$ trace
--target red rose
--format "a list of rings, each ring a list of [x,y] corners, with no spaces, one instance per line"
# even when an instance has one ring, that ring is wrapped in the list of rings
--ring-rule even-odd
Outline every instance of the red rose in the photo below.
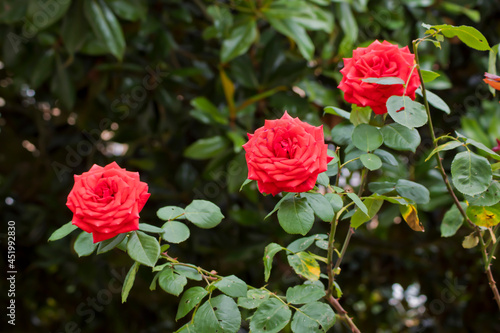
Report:
[[[246,158],[249,170],[248,178],[257,181],[259,192],[275,195],[283,191],[290,192],[305,192],[311,190],[315,185],[318,174],[327,170],[327,164],[332,158],[327,155],[327,146],[324,142],[324,138],[322,126],[315,127],[290,116],[286,111],[282,118],[277,120],[266,120],[264,126],[256,130],[254,134],[248,134],[250,140],[242,146],[246,152]]]
[[[149,198],[148,185],[139,179],[139,173],[127,171],[114,162],[104,167],[93,165],[91,169],[81,175],[75,175],[75,184],[68,196],[66,205],[74,213],[72,223],[86,232],[92,233],[94,243],[109,239],[121,233],[137,230],[139,226],[139,213]]]
[[[370,78],[393,77],[397,77],[408,83],[406,90],[406,95],[415,100],[415,91],[420,84],[420,82],[417,71],[414,67],[414,55],[410,53],[408,47],[401,48],[386,41],[380,42],[377,40],[366,48],[358,48],[353,51],[353,57],[348,59],[344,59],[344,67],[340,72],[344,75],[338,87],[345,92],[344,97],[347,102],[355,104],[359,106],[370,106],[376,114],[382,114],[387,113],[386,103],[389,97],[395,95],[402,96],[404,92],[404,88],[403,84],[386,85],[374,83],[363,82],[362,79]]]

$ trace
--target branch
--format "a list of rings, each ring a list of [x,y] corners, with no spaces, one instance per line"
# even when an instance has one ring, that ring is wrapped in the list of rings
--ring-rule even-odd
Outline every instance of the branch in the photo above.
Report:
[[[485,267],[485,272],[488,278],[489,284],[494,296],[496,302],[500,310],[500,295],[496,286],[491,270],[490,259],[489,261],[485,243],[481,233],[479,227],[471,221],[462,207],[448,179],[448,177],[444,169],[439,152],[437,152],[435,156],[438,164],[438,168],[449,193],[458,209],[468,224],[472,226],[476,231],[480,240],[481,246],[481,254],[482,254]],[[427,99],[425,86],[420,67],[417,50],[418,46],[416,39],[413,43],[413,47],[418,74],[421,82],[423,99],[428,118],[428,123],[432,139],[433,139],[434,148],[436,148],[437,144],[431,117],[430,108]]]
[[[335,299],[331,294],[328,294],[326,298],[327,298],[327,300],[337,312],[339,316],[348,326],[352,331],[354,333],[361,333],[361,332],[357,327],[352,320],[348,315],[347,310],[346,312],[336,298]]]

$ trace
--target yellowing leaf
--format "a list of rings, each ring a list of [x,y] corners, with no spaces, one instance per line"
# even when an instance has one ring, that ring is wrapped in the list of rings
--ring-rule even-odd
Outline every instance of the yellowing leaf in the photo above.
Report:
[[[231,118],[234,119],[235,115],[235,108],[234,97],[235,89],[234,84],[231,80],[226,74],[224,70],[220,67],[220,76],[225,96],[229,107],[230,113]]]
[[[479,242],[479,238],[474,232],[469,235],[465,237],[463,243],[462,241],[462,246],[467,249],[469,249],[475,247]]]
[[[405,206],[401,205],[400,207],[400,211],[405,221],[410,227],[411,228],[416,231],[420,231],[424,232],[424,228],[420,221],[419,220],[416,207],[413,205],[407,205]]]
[[[297,274],[301,275],[305,278],[309,280],[314,281],[318,280],[320,276],[320,267],[318,263],[313,256],[305,252],[299,252],[293,255],[289,255],[288,258],[289,263]]]
[[[479,226],[488,228],[497,225],[500,221],[500,204],[497,204],[493,206],[469,206],[467,209],[467,215],[471,221],[475,224]]]

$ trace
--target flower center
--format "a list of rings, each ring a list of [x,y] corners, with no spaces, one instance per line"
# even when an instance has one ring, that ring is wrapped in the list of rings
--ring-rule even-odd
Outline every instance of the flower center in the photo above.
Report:
[[[98,197],[99,200],[106,200],[113,199],[116,192],[117,191],[116,184],[113,182],[108,181],[108,179],[101,179],[94,190],[94,192]]]
[[[294,157],[295,149],[296,149],[296,145],[291,138],[284,138],[281,140],[279,140],[275,143],[274,148],[275,153],[277,157],[284,157],[288,159],[290,159]]]

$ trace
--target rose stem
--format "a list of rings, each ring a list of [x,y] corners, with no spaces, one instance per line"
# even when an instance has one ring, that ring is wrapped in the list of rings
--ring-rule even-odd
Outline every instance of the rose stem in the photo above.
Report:
[[[339,314],[339,316],[349,327],[352,331],[354,333],[361,333],[361,332],[357,327],[352,320],[348,315],[348,314],[343,308],[336,298],[335,299],[332,295],[328,295],[327,298],[328,301],[332,306]]]
[[[485,265],[484,269],[488,279],[490,287],[494,295],[494,298],[500,310],[500,295],[496,286],[496,284],[491,271],[491,257],[488,261],[488,255],[483,237],[478,226],[472,223],[460,203],[452,188],[445,171],[442,162],[439,152],[436,152],[435,156],[438,166],[440,172],[447,189],[460,213],[468,223],[470,225],[475,229],[479,237],[481,245],[481,251],[483,259]],[[423,99],[428,118],[428,123],[432,139],[433,139],[434,148],[436,148],[437,144],[429,106],[427,99],[425,86],[419,63],[418,52],[418,40],[413,40],[413,47],[418,74],[421,82]],[[491,253],[492,257],[495,253]]]

